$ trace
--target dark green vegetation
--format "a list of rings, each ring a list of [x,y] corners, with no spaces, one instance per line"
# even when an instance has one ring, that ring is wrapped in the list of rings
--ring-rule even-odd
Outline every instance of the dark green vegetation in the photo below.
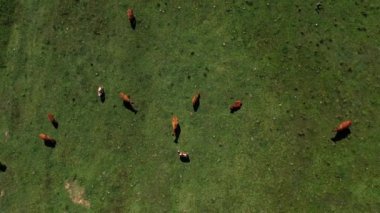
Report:
[[[315,10],[315,2],[295,1],[229,1],[214,3],[203,1],[110,1],[62,0],[20,1],[0,0],[0,75],[0,131],[3,136],[0,142],[0,160],[8,169],[0,174],[0,212],[79,212],[87,209],[72,202],[65,188],[65,181],[75,181],[86,190],[84,196],[91,204],[90,211],[103,212],[135,212],[172,211],[201,212],[295,211],[302,212],[332,211],[347,212],[380,211],[379,147],[380,99],[380,3],[376,1],[323,1],[323,10],[318,14]],[[353,119],[350,137],[335,143],[329,139],[334,135],[331,131],[341,120]],[[117,95],[121,90],[129,94],[139,112],[135,114],[125,109]],[[173,143],[170,121],[173,114],[179,117],[182,131],[178,144]],[[57,145],[54,149],[46,147],[38,138],[38,133],[45,133],[57,139]],[[202,95],[199,111],[192,114],[191,97],[198,89]],[[134,7],[137,24],[135,32],[130,27],[126,14],[127,7]],[[243,101],[242,110],[230,115],[228,107],[236,98]],[[190,153],[191,162],[186,164],[179,161],[177,148]],[[106,103],[100,103],[96,94],[98,85],[105,85]],[[47,112],[54,113],[60,125],[57,131],[47,120]]]

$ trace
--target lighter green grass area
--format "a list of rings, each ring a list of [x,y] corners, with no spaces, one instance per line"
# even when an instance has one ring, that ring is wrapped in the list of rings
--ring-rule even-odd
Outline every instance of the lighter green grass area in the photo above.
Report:
[[[379,130],[380,120],[380,35],[380,3],[376,1],[323,1],[323,9],[318,15],[313,1],[150,1],[22,0],[14,1],[0,0],[0,98],[0,134],[0,161],[7,166],[6,172],[0,172],[0,212],[279,212],[380,212]],[[64,187],[65,182],[74,180],[85,189],[85,198],[92,206],[87,208],[73,203]],[[350,118],[353,122],[349,137],[334,144],[330,139],[334,135],[331,131],[339,122]],[[124,108],[118,96],[120,90],[129,94],[139,111],[136,115]],[[182,131],[177,145],[172,141],[170,120],[173,114],[179,117]],[[49,134],[57,140],[57,146],[53,149],[44,146],[37,136],[41,132]],[[137,20],[136,31],[130,28],[126,14],[127,7],[133,7]],[[201,104],[198,112],[192,113],[191,98],[198,90],[201,94]],[[228,107],[236,98],[243,101],[242,110],[230,115]],[[106,103],[99,102],[96,92],[98,85],[104,85],[106,92]],[[178,158],[177,149],[189,152],[191,163],[182,163]],[[60,125],[55,130],[47,120],[47,112],[54,113]]]

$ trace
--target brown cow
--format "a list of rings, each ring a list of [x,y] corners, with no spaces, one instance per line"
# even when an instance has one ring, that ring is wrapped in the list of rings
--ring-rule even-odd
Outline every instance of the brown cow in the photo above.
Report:
[[[56,141],[52,138],[46,134],[42,133],[40,133],[39,136],[40,139],[44,141],[45,145],[49,147],[54,148],[56,144]]]
[[[136,114],[138,111],[134,108],[132,104],[133,104],[133,103],[128,95],[122,92],[121,93],[120,91],[119,96],[122,100],[123,101],[123,105],[128,109]]]
[[[192,103],[194,111],[195,113],[198,109],[200,104],[200,93],[198,92],[197,94],[192,97]]]
[[[48,120],[51,122],[55,121],[55,118],[53,114],[49,113],[48,114]]]
[[[174,115],[172,118],[172,135],[175,136],[175,141],[177,144],[178,140],[181,130],[179,123],[179,121],[178,117]]]
[[[129,8],[127,11],[127,13],[128,19],[131,25],[131,28],[134,30],[136,26],[136,19],[134,15],[134,12],[132,8]]]
[[[172,118],[172,123],[171,121],[172,125],[172,135],[175,135],[175,133],[177,130],[179,126],[179,121],[178,117],[174,115]]]
[[[348,121],[344,121],[339,124],[338,127],[333,130],[334,131],[339,132],[343,131],[347,129],[352,125],[352,121],[350,120],[346,120]]]
[[[130,8],[127,10],[127,14],[128,18],[130,21],[135,18],[134,13],[132,8]]]
[[[236,100],[230,107],[230,112],[233,113],[239,110],[240,110],[240,109],[242,106],[242,102],[240,100]]]
[[[52,138],[46,134],[42,133],[40,133],[39,136],[40,139],[45,141],[48,140],[52,140]]]
[[[126,94],[122,92],[121,93],[120,91],[119,96],[123,101],[123,102],[127,102],[133,104],[133,103],[130,98],[131,97]]]
[[[57,130],[58,126],[59,125],[57,120],[56,120],[54,115],[50,113],[48,113],[48,119]]]
[[[333,129],[334,132],[336,132],[335,136],[332,138],[330,139],[334,142],[336,142],[348,137],[348,136],[351,132],[349,128],[352,124],[352,122],[351,120],[347,120],[340,123],[337,128]]]

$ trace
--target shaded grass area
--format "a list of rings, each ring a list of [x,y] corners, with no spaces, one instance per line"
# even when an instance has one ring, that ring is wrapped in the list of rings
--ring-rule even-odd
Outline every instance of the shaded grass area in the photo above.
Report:
[[[15,9],[17,5],[17,2],[10,2],[5,0],[1,0],[3,1],[0,1],[0,37],[0,49],[4,50],[5,49],[7,48],[12,26],[15,21],[15,14],[14,16]],[[1,51],[0,54],[0,69],[2,69],[6,68],[5,64],[6,60],[6,51]]]
[[[325,3],[320,14],[314,11],[315,4],[302,2],[279,2],[227,1],[223,3],[177,2],[140,2],[68,1],[21,1],[2,10],[1,20],[12,20],[11,24],[2,25],[1,39],[5,48],[0,91],[1,96],[0,109],[5,112],[0,124],[0,132],[9,132],[9,137],[1,142],[0,162],[7,164],[7,171],[0,174],[0,191],[4,190],[4,196],[0,198],[0,211],[85,211],[84,207],[73,204],[64,188],[65,180],[76,180],[84,189],[92,210],[109,211],[206,211],[345,211],[353,209],[360,211],[375,211],[379,209],[378,138],[379,79],[379,5],[372,2]],[[330,141],[331,131],[343,119],[353,119],[352,133],[348,138],[335,144]],[[182,130],[178,145],[172,142],[170,120],[173,113],[179,117]],[[125,109],[118,95],[121,90],[129,94],[139,111],[136,115]],[[57,139],[57,147],[48,150],[37,137],[42,131]],[[201,91],[201,105],[198,113],[192,113],[191,98],[195,91]],[[135,32],[130,27],[125,12],[128,7],[134,7],[137,24]],[[237,99],[243,100],[243,109],[231,115],[227,107]],[[105,85],[107,100],[102,105],[95,94],[98,85]],[[190,153],[191,163],[183,164],[178,160],[177,148]],[[54,129],[46,118],[47,112],[52,112],[60,122],[59,129]]]

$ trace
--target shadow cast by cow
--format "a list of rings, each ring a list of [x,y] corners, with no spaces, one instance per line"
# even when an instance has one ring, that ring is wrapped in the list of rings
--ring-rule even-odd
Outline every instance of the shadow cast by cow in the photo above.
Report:
[[[332,138],[330,139],[335,143],[348,137],[351,132],[349,128],[347,128],[341,131],[336,132],[336,135]]]
[[[59,123],[55,120],[54,120],[51,122],[54,128],[57,129],[58,129],[59,125]]]
[[[234,113],[240,110],[240,108],[237,109],[233,108],[234,109],[230,109],[230,113]]]
[[[178,143],[179,137],[181,133],[181,128],[179,124],[178,125],[177,127],[174,131],[173,136],[175,136],[174,143]]]
[[[180,158],[181,162],[186,163],[190,163],[190,157],[188,156],[184,157],[186,156],[180,156]]]
[[[103,104],[105,102],[106,98],[106,97],[105,93],[103,93],[99,96],[100,98],[100,100]]]
[[[135,109],[131,103],[132,102],[124,101],[123,102],[123,106],[127,109],[135,113],[135,114],[139,111]]]
[[[133,30],[135,30],[137,23],[136,19],[134,16],[130,21],[130,25]]]
[[[53,139],[49,140],[44,140],[44,145],[50,148],[55,148],[56,145],[56,141]]]
[[[5,172],[7,170],[7,166],[4,164],[0,162],[0,172]]]
[[[200,104],[200,101],[196,101],[198,102],[194,103],[193,108],[194,112],[197,112],[199,108]]]

